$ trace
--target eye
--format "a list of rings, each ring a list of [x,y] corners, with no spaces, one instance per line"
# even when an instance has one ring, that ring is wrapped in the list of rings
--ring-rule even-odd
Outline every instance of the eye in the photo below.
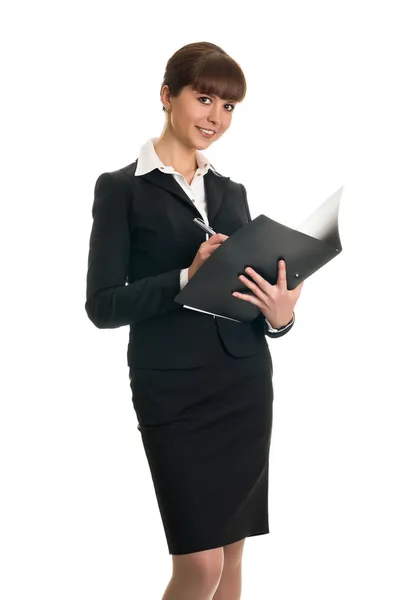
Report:
[[[212,102],[212,99],[206,96],[204,96],[199,98],[198,97],[199,101],[206,100],[211,100]],[[233,112],[235,105],[229,103],[224,106],[230,106],[231,108],[232,109],[227,111],[229,112]],[[206,103],[200,102],[204,104]]]

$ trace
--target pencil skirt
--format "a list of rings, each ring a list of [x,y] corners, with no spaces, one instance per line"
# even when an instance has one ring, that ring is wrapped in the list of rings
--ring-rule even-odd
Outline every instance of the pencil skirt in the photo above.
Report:
[[[216,334],[207,365],[182,369],[151,369],[130,367],[129,372],[132,399],[154,487],[169,553],[175,555],[191,553],[224,546],[251,536],[269,533],[268,498],[268,467],[273,415],[273,365],[268,344],[257,354],[239,358],[229,355]]]

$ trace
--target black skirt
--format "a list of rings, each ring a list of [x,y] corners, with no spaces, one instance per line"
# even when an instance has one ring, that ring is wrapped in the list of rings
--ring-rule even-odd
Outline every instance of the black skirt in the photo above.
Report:
[[[129,371],[133,405],[138,419],[138,426],[149,465],[170,555],[185,554],[220,547],[251,536],[269,533],[268,504],[268,468],[273,412],[272,362],[268,343],[259,354],[241,358],[232,357],[224,349],[217,332],[207,365],[188,369],[152,369],[131,367]]]

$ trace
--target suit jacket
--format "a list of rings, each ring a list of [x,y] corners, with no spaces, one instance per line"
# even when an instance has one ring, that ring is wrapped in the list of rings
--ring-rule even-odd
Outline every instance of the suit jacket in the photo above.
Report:
[[[85,309],[90,320],[99,328],[116,328],[129,324],[130,328],[127,356],[128,365],[140,368],[186,368],[203,365],[207,362],[210,343],[216,329],[226,350],[234,357],[248,356],[263,350],[267,342],[266,337],[279,337],[286,334],[292,327],[276,333],[269,332],[263,313],[250,323],[241,323],[184,308],[173,300],[180,290],[180,270],[190,266],[201,243],[205,241],[205,233],[192,222],[195,216],[203,217],[172,175],[163,173],[157,169],[139,177],[134,177],[137,161],[113,172],[102,173],[96,181],[92,211],[93,222],[90,236]],[[209,224],[214,230],[229,236],[251,220],[245,187],[210,169],[204,176],[204,181]]]

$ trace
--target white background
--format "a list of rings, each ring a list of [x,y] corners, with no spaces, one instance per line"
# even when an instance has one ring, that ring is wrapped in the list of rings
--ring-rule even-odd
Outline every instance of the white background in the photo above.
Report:
[[[129,329],[99,330],[90,322],[84,309],[88,245],[95,178],[133,162],[146,139],[160,135],[164,122],[159,93],[166,62],[178,48],[193,41],[210,41],[223,47],[244,68],[249,93],[235,112],[230,131],[205,153],[221,173],[246,186],[253,219],[261,213],[294,227],[343,184],[340,229],[343,252],[305,282],[296,310],[296,325],[286,337],[269,341],[274,364],[274,423],[270,463],[270,534],[246,539],[243,561],[243,600],[310,600],[399,599],[400,591],[398,575],[400,526],[399,461],[398,307],[399,275],[398,224],[400,144],[399,27],[395,2],[331,1],[215,3],[81,2],[12,3],[1,11],[2,103],[1,269],[2,359],[0,432],[1,468],[1,595],[4,600],[35,598],[65,600],[160,599],[171,575],[171,563],[131,399],[126,356]]]

